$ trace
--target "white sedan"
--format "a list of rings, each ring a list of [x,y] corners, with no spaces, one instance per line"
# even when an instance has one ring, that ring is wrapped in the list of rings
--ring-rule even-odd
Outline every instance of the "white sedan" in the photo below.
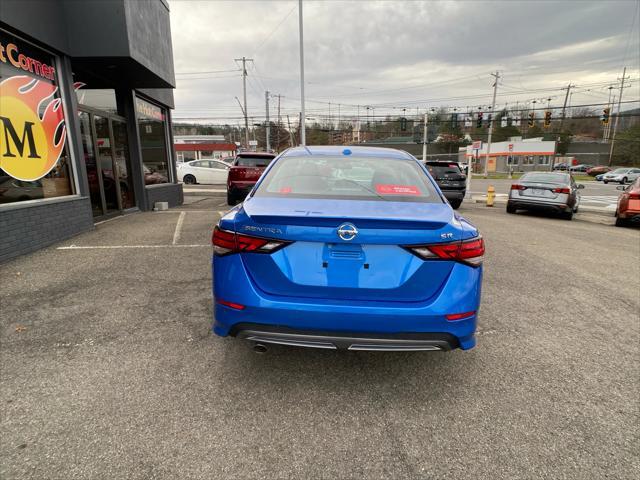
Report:
[[[177,176],[179,181],[182,181],[186,184],[226,184],[228,174],[229,166],[223,162],[215,160],[194,160],[177,165]]]

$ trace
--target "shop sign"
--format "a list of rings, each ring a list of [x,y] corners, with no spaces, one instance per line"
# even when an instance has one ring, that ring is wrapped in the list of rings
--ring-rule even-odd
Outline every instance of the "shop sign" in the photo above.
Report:
[[[19,69],[50,80],[55,80],[55,69],[49,65],[34,58],[21,53],[19,47],[14,43],[6,43],[0,42],[0,62],[7,64],[8,63],[17,69]]]
[[[144,117],[148,119],[156,120],[160,121],[164,121],[165,118],[161,108],[147,102],[139,98],[136,98],[136,110],[139,117]]]
[[[54,167],[60,158],[65,144],[66,135],[63,108],[55,80],[55,70],[45,62],[36,59],[31,52],[28,56],[20,51],[34,52],[33,48],[27,45],[23,47],[14,42],[4,42],[4,37],[0,35],[0,77],[5,77],[0,83],[0,168],[10,176],[22,181],[35,181],[47,175]]]

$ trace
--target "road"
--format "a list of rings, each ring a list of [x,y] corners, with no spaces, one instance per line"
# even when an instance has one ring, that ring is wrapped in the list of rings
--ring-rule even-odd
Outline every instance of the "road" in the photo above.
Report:
[[[639,449],[640,231],[525,214],[507,216],[502,210],[469,205],[460,210],[481,228],[487,247],[478,347],[468,352],[401,353],[333,352],[276,347],[259,356],[238,340],[211,335],[210,230],[219,216],[220,200],[203,198],[169,212],[133,214],[98,225],[97,230],[0,266],[0,408],[0,479],[85,479],[108,478],[149,479],[357,478],[580,479],[634,479],[640,476]]]

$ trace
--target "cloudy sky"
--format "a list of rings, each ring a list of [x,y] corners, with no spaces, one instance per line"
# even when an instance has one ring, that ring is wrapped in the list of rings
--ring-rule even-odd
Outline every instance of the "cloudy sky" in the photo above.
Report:
[[[471,109],[490,106],[493,81],[490,72],[500,71],[497,106],[521,104],[535,100],[544,104],[563,105],[566,84],[572,83],[571,105],[606,103],[610,86],[620,77],[625,64],[630,81],[624,92],[624,100],[640,99],[640,4],[639,0],[613,1],[387,1],[304,1],[305,81],[307,117],[344,116],[368,113],[377,115],[424,112],[425,107]],[[264,90],[281,95],[281,114],[296,115],[300,108],[298,13],[298,1],[202,1],[170,0],[174,56],[177,82],[175,120],[190,118],[209,123],[239,122],[242,113],[234,97],[242,98],[242,79],[235,58],[249,57],[247,93],[249,114],[257,122],[265,119]],[[272,116],[278,99],[272,98]]]

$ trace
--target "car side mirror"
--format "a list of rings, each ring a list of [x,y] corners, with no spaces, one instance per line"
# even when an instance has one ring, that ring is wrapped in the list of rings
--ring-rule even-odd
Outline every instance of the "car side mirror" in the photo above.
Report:
[[[585,185],[583,184],[578,184],[577,187],[579,189],[584,189],[585,187]]]
[[[626,187],[622,185],[620,185],[616,187],[617,190],[624,191]]]

